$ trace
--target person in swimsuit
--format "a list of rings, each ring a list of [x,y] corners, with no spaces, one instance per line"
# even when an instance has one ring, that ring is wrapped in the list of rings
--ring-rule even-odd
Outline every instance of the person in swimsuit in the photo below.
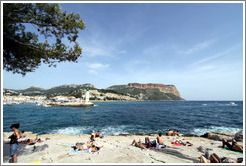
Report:
[[[95,135],[91,135],[90,139],[88,143],[88,144],[95,145]]]
[[[235,151],[243,152],[243,147],[238,144],[237,143],[235,139],[232,140],[232,144],[228,143],[229,142],[225,139],[223,139],[222,142],[223,143],[222,147],[223,149],[226,145],[228,148],[229,149]]]
[[[139,142],[138,142],[134,139],[132,143],[132,144],[129,145],[133,145],[133,144],[137,147],[141,148],[142,149],[147,149],[147,145],[144,145],[139,138]]]
[[[173,136],[173,131],[170,129],[169,128],[168,135],[169,136]]]
[[[163,135],[160,133],[159,132],[159,136],[155,139],[157,139],[157,143],[160,145],[163,145],[164,144],[163,139],[161,136]]]
[[[95,136],[96,137],[104,138],[102,137],[104,136],[100,134],[100,131],[98,131]]]
[[[18,139],[20,138],[18,127],[19,129],[20,124],[19,123],[17,124],[13,124],[9,127],[15,132],[8,138],[11,139],[10,142],[10,156],[12,157],[12,161],[13,163],[17,163],[17,155],[18,145],[19,147],[18,143]]]
[[[22,139],[23,138],[26,137],[26,134],[24,130],[23,130],[20,135]]]
[[[90,146],[86,145],[80,145],[76,146],[72,146],[72,147],[75,151],[76,149],[81,150],[88,150],[90,152],[96,152],[100,150],[103,146],[99,147],[98,147],[94,145]]]
[[[180,136],[179,130],[177,130],[173,132],[173,135],[176,136]]]
[[[156,140],[152,141],[150,141],[149,137],[145,137],[145,143],[147,146],[147,148],[152,147],[156,147],[157,145]]]
[[[210,155],[210,163],[221,163],[221,159],[220,158],[217,154],[213,153],[214,154]],[[200,163],[209,163],[209,161],[203,156],[201,156],[200,159]]]
[[[103,146],[99,147],[94,145],[93,146],[92,145],[90,149],[89,147],[89,152],[96,152],[100,150]]]
[[[185,143],[180,140],[177,140],[174,142],[182,145],[185,146],[192,146],[193,144],[187,141],[186,143]]]
[[[45,140],[50,140],[50,138],[46,137],[48,138],[43,139],[39,138],[39,135],[37,134],[35,139],[34,140],[32,139],[28,139],[22,142],[24,144],[33,145],[38,142],[39,143],[47,141]]]

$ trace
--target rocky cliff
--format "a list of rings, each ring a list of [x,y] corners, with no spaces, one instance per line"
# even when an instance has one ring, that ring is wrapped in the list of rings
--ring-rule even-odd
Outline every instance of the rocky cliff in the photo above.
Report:
[[[149,83],[147,84],[133,83],[129,83],[128,86],[131,87],[137,88],[140,89],[159,89],[161,92],[166,93],[171,93],[179,97],[181,97],[180,93],[178,91],[174,85],[170,85],[158,84]]]
[[[131,96],[139,100],[153,100],[157,101],[164,100],[170,101],[177,100],[185,100],[183,99],[182,99],[180,94],[174,85],[152,84],[154,83],[145,84],[135,83],[130,83],[126,85],[115,85],[108,88],[106,89],[108,90],[112,90],[116,92]]]

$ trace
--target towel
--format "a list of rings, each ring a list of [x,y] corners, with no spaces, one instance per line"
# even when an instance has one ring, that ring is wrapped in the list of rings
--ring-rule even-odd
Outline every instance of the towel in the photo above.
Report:
[[[81,150],[75,149],[77,150],[72,149],[67,152],[70,152],[81,153],[85,153],[94,154],[96,152],[91,152],[90,150]],[[101,150],[97,151],[100,155],[100,151]]]
[[[238,153],[243,154],[243,152],[236,151],[225,148],[223,148],[221,149],[226,150]]]
[[[183,146],[181,144],[173,142],[170,143],[177,146]]]

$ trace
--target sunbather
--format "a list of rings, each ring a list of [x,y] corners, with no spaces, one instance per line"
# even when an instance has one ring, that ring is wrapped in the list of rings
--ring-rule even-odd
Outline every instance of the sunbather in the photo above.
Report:
[[[214,154],[210,155],[210,163],[223,163],[223,158],[221,159],[217,154],[213,153]],[[203,156],[200,157],[200,162],[203,163],[209,163],[209,161]],[[233,163],[242,163],[243,162],[243,158],[236,158],[238,159],[232,162]]]
[[[176,136],[180,136],[179,133],[180,135],[179,130],[177,130],[175,131],[174,129],[173,135]]]
[[[147,146],[147,148],[152,147],[156,147],[157,143],[156,144],[156,140],[152,141],[150,141],[149,137],[145,137],[145,143]]]
[[[236,158],[238,159],[232,162],[234,163],[242,163],[243,162],[243,158]]]
[[[177,140],[174,142],[182,145],[185,146],[192,146],[193,144],[187,141],[186,143],[185,143],[180,140]]]
[[[228,149],[236,151],[243,152],[243,147],[238,144],[237,143],[235,139],[232,140],[232,144],[228,143],[229,142],[225,139],[223,139],[222,142],[223,143],[222,148],[226,147],[225,146],[225,144],[228,148]]]
[[[88,150],[91,152],[95,152],[99,151],[103,146],[104,148],[104,145],[100,147],[94,145]],[[91,149],[91,150],[90,151],[90,149]]]
[[[221,163],[221,160],[219,156],[218,158],[218,155],[214,153],[211,155],[210,156],[210,163]],[[200,162],[203,163],[209,163],[209,161],[203,156],[200,157]]]
[[[89,140],[88,144],[95,145],[95,136],[93,135],[92,134]]]
[[[133,145],[133,144],[137,147],[141,148],[142,149],[147,149],[147,145],[143,145],[143,144],[139,138],[139,142],[138,142],[134,139],[131,145]]]
[[[99,133],[101,132],[99,131],[98,131],[95,136],[96,137],[104,138],[103,137],[103,135]]]
[[[159,132],[159,136],[155,139],[157,139],[157,143],[160,145],[163,145],[164,144],[163,139],[161,136],[163,135],[160,133]]]
[[[72,147],[75,151],[76,149],[81,150],[88,150],[90,152],[96,152],[100,150],[103,146],[99,147],[94,145],[90,146],[86,145],[79,145],[77,146],[72,146]]]
[[[51,138],[47,138],[43,139],[38,138],[38,136],[34,139],[27,139],[22,142],[24,144],[32,145],[38,142],[39,143],[43,142],[50,139]]]
[[[168,135],[169,136],[173,136],[173,131],[170,129],[169,128]]]
[[[72,146],[73,149],[76,150],[74,149],[83,150],[88,150],[90,146],[88,145],[78,145],[76,146]]]

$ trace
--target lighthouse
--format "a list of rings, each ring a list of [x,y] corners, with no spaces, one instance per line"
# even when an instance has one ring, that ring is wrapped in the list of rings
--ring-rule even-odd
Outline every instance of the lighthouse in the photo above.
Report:
[[[88,104],[89,102],[89,88],[86,89],[85,100],[85,104]]]

